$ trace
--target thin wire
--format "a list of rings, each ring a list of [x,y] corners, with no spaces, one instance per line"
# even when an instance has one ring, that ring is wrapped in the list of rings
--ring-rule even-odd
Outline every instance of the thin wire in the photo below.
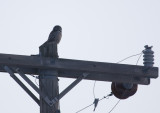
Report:
[[[93,103],[89,105],[76,112],[77,113],[78,113],[84,110],[93,105],[95,104]]]
[[[118,63],[122,62],[132,57],[142,54],[142,51],[141,53],[133,55],[132,55],[121,60],[116,63]]]
[[[136,65],[138,65],[138,63],[143,53],[142,51],[141,53],[134,55],[128,57],[118,62],[119,63],[125,60],[134,56],[141,55],[137,58],[139,59],[136,61]],[[120,102],[121,100],[120,98],[115,105],[113,107],[108,113],[111,113],[116,107]]]
[[[141,51],[141,53],[133,55],[132,55],[121,60],[116,63],[119,63],[128,59],[135,56],[140,55],[136,63],[136,66],[138,64],[140,57],[141,59],[142,53]],[[76,112],[77,113],[78,113],[84,110],[93,105],[95,104],[93,103],[83,108]],[[118,101],[109,112],[110,113],[114,110],[119,103],[121,99],[119,100]],[[107,99],[109,99],[109,96],[112,96],[112,94],[108,94],[110,95],[105,96],[102,98],[98,100],[98,102],[106,98]],[[93,86],[93,94],[95,100],[95,91],[96,79]]]
[[[138,64],[138,63],[143,53],[142,51],[136,63],[137,66]]]
[[[111,113],[119,103],[121,100],[120,98],[118,101],[108,113]]]
[[[77,111],[76,113],[78,113],[84,110],[93,105],[95,104],[93,103]],[[109,96],[113,96],[109,94],[110,95],[105,96],[102,98],[98,100],[98,102],[104,99],[109,99]]]
[[[95,91],[96,79],[94,82],[93,88],[93,92],[94,100],[96,98],[95,95]]]

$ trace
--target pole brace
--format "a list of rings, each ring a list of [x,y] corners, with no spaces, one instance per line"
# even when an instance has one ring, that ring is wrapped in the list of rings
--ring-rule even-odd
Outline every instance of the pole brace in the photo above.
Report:
[[[65,89],[57,96],[53,99],[52,100],[52,105],[56,103],[64,96],[72,89],[83,79],[87,77],[89,74],[90,73],[83,73],[82,76],[79,77],[73,82]]]
[[[4,66],[4,70],[9,73],[12,78],[23,88],[34,101],[39,105],[40,105],[40,101],[39,100],[27,87],[16,77],[14,73],[8,66]]]
[[[4,69],[11,75],[12,79],[13,77],[18,79],[18,82],[15,80],[30,96],[35,100],[38,105],[40,105],[39,99],[23,84],[15,75],[14,72],[17,72],[30,86],[43,98],[48,105],[52,105],[50,104],[52,103],[46,95],[47,94],[45,94],[39,90],[39,89],[26,75],[21,72],[19,68],[9,68],[8,66],[4,66]]]
[[[9,68],[8,66],[4,66],[4,68],[17,83],[33,98],[31,99],[34,99],[37,104],[40,105],[39,100],[24,84],[15,76],[14,72],[17,72],[30,86],[40,95],[49,106],[53,106],[56,103],[64,96],[73,88],[83,79],[89,75],[89,73],[83,73],[82,76],[79,77],[65,89],[57,96],[54,99],[50,100],[46,94],[41,91],[40,90],[26,75],[22,72],[21,71],[19,68]]]

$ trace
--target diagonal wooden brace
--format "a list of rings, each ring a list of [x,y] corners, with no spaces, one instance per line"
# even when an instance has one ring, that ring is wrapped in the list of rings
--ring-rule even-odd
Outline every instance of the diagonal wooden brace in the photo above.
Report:
[[[23,75],[23,71],[22,73],[19,68],[11,68],[13,69],[10,68],[8,66],[4,66],[4,68],[11,76],[27,93],[32,97],[32,100],[33,98],[38,105],[39,105],[39,100],[26,86],[15,76],[13,71],[11,70],[14,69],[12,70],[16,71],[29,85],[43,98],[48,105],[52,106],[56,103],[65,95],[73,88],[83,79],[89,75],[88,73],[83,73],[83,75],[79,77],[64,90],[57,96],[53,99],[51,100],[45,95],[47,94],[42,93],[36,85],[24,74]]]
[[[8,66],[4,66],[4,68],[6,71],[7,72],[8,72],[13,79],[23,88],[34,101],[39,105],[40,105],[40,101],[39,100],[27,87],[16,77],[14,73]]]
[[[58,100],[59,100],[64,96],[73,88],[83,79],[89,75],[89,73],[83,73],[83,75],[79,77],[65,89],[56,97],[52,100],[52,104],[54,104],[58,102]]]
[[[47,104],[51,106],[52,103],[47,96],[47,95],[40,91],[38,87],[24,74],[23,75],[23,71],[22,73],[19,68],[15,68],[17,69],[13,69],[28,83],[41,97],[45,100],[45,101]]]

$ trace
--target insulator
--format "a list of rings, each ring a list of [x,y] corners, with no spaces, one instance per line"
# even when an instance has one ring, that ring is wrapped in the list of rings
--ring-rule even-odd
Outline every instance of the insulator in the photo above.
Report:
[[[150,50],[152,49],[152,46],[150,47],[147,45],[143,47],[145,47],[145,51],[144,49],[143,52],[144,56],[143,54],[144,60],[143,58],[144,63],[143,61],[144,66],[149,67],[153,67],[154,61],[154,54],[153,56],[154,52],[155,51]]]
[[[126,99],[131,96],[135,94],[137,92],[138,86],[137,84],[133,84],[132,88],[128,89],[127,90],[124,86],[124,83],[116,83],[112,82],[111,88],[112,90],[112,94],[113,92],[114,96],[120,99]]]

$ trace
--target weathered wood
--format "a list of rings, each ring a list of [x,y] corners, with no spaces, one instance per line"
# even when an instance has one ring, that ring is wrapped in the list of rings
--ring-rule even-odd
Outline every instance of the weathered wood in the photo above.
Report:
[[[58,74],[56,70],[49,71],[45,70],[38,69],[40,73],[39,72],[40,77],[39,78],[39,82],[40,90],[46,94],[47,94],[48,98],[51,100],[55,97],[59,95],[58,78],[57,79],[58,75]],[[40,48],[40,53],[41,57],[48,57],[53,60],[53,59],[57,59],[58,58],[57,49],[57,44],[53,43],[46,43],[41,46],[40,46],[39,50]],[[40,113],[56,113],[54,112],[59,111],[59,102],[57,103],[52,106],[50,106],[44,101],[42,97],[40,97]],[[40,63],[43,65],[46,63],[42,62]]]
[[[146,85],[150,84],[150,80],[146,77],[135,77],[131,75],[129,76],[121,74],[117,74],[113,75],[115,74],[111,74],[95,73],[91,73],[85,78],[84,79],[90,80],[105,81],[113,82],[122,83],[128,83],[139,84]],[[74,72],[64,71],[60,71],[59,73],[59,77],[75,78],[77,78],[83,74],[82,72]]]
[[[90,73],[85,79],[89,80],[93,80],[104,81],[116,82],[129,83],[127,82],[133,83],[147,85],[150,83],[148,79],[148,77],[137,77],[129,75],[116,74],[114,75],[115,74],[99,73]],[[59,77],[72,78],[77,78],[83,74],[83,72],[66,71],[58,71],[58,75]],[[21,69],[23,73],[28,74],[40,75],[40,71],[37,70],[39,69],[23,68],[19,68]],[[51,70],[46,70],[46,73],[49,75],[53,74],[53,71]],[[5,72],[5,70],[0,67],[0,71],[3,72]]]
[[[147,71],[142,71],[146,68],[143,66],[131,65],[121,64],[111,63],[107,63],[88,61],[75,60],[65,59],[58,59],[48,58],[37,56],[30,56],[14,55],[4,54],[0,54],[0,66],[6,65],[10,66],[14,66],[18,67],[36,69],[51,69],[56,70],[78,71],[98,73],[102,73],[119,74],[130,75],[135,74],[132,76],[142,77],[146,77],[157,78],[158,76],[158,68],[156,67],[154,67]]]
[[[57,59],[58,58],[57,45],[56,43],[52,42],[48,42],[46,43],[45,43],[39,47],[39,50],[40,56],[52,58]]]
[[[0,66],[6,65],[10,66],[14,66],[21,67],[24,73],[33,74],[40,74],[38,70],[40,69],[43,70],[48,70],[48,71],[56,70],[59,72],[58,76],[60,77],[77,78],[85,72],[90,73],[90,75],[84,79],[94,80],[107,81],[111,81],[118,82],[116,81],[125,82],[130,81],[131,83],[144,84],[149,84],[149,80],[146,79],[151,78],[157,78],[158,76],[158,68],[156,67],[154,67],[148,70],[149,71],[144,71],[145,67],[143,66],[130,65],[122,64],[107,63],[88,61],[73,60],[67,59],[58,59],[48,58],[37,56],[28,56],[16,55],[0,54]],[[4,72],[3,68],[0,67],[0,71]],[[47,73],[50,74],[49,72]]]

